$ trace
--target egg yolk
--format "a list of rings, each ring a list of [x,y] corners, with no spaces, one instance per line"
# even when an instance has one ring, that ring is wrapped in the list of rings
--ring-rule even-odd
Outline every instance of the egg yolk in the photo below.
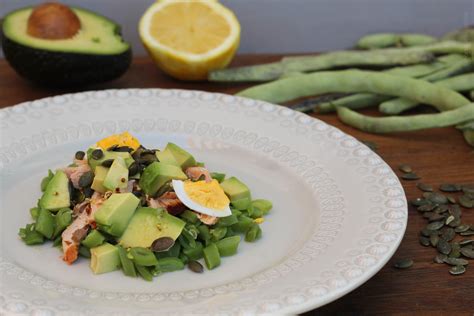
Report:
[[[189,198],[195,202],[205,207],[220,210],[224,209],[225,207],[229,205],[230,201],[217,180],[213,179],[212,181],[208,183],[203,180],[194,182],[190,181],[184,181],[184,190]]]
[[[127,131],[126,131],[121,134],[118,134],[112,135],[103,139],[98,142],[97,143],[97,147],[98,146],[105,150],[115,145],[120,146],[127,146],[131,148],[135,151],[140,145],[140,142]]]

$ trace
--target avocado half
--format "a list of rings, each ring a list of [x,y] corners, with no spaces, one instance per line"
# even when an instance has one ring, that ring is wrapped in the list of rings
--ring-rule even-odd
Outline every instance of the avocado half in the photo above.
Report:
[[[130,65],[132,57],[131,46],[122,39],[119,25],[107,18],[87,10],[73,7],[70,8],[80,20],[81,28],[72,38],[62,39],[43,39],[29,35],[27,31],[28,20],[34,8],[26,7],[12,12],[4,17],[2,32],[2,47],[6,59],[19,75],[41,85],[53,87],[74,87],[98,83],[114,79],[122,75]]]

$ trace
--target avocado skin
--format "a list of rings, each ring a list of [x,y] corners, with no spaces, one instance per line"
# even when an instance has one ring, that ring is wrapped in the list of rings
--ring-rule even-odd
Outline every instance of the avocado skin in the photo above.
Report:
[[[110,55],[87,54],[50,51],[29,47],[18,43],[3,35],[2,38],[2,45],[4,53],[6,59],[19,75],[31,81],[43,86],[50,87],[75,87],[95,84],[111,80],[119,77],[129,68],[132,58],[132,52],[131,48],[119,54]]]

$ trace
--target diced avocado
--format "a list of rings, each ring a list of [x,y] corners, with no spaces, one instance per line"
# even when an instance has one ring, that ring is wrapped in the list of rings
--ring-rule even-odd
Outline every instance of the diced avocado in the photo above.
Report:
[[[69,180],[66,175],[62,170],[58,170],[48,184],[45,191],[42,196],[39,202],[39,207],[53,211],[57,211],[62,208],[69,208],[70,204]]]
[[[113,236],[120,237],[124,232],[138,205],[140,200],[132,193],[117,193],[111,195],[99,208],[94,215],[96,222],[98,225],[99,229]]]
[[[173,179],[180,180],[186,180],[187,177],[180,168],[174,165],[165,164],[160,162],[155,162],[146,167],[142,174],[140,179],[139,184],[142,190],[147,194],[152,196],[166,183]]]
[[[250,190],[249,189],[246,185],[236,178],[232,177],[227,179],[220,183],[220,184],[224,191],[228,196],[231,201],[231,203],[235,202],[240,203],[236,201],[242,200],[241,204],[242,202],[243,204],[244,199],[248,198],[249,199],[248,203],[250,204],[251,198]]]
[[[114,159],[118,157],[120,157],[124,160],[127,167],[128,168],[134,161],[130,153],[126,152],[121,152],[109,151],[103,150],[103,156],[99,159],[97,160],[92,158],[91,155],[92,151],[96,149],[98,149],[94,147],[90,147],[87,151],[88,163],[95,173],[95,168],[100,165],[106,160]]]
[[[70,8],[73,13],[79,19],[80,25],[79,31],[71,37],[52,39],[31,35],[29,26],[34,9],[32,6],[13,11],[4,17],[3,26],[2,46],[5,57],[13,68],[23,77],[47,86],[77,86],[97,83],[117,78],[127,70],[131,62],[132,51],[129,44],[124,41],[120,33],[120,26],[113,21],[96,13],[81,8]],[[64,21],[71,21],[61,16],[57,18],[50,18],[58,15],[54,12],[47,14],[41,14],[42,19],[39,23],[43,29],[61,28],[52,32],[59,34],[70,26]],[[38,21],[38,14],[35,19]]]
[[[113,162],[106,175],[103,181],[103,185],[105,188],[114,192],[117,188],[122,189],[127,188],[128,182],[128,169],[123,158],[117,157]]]
[[[89,233],[84,240],[80,243],[88,248],[93,248],[99,246],[103,244],[105,240],[105,238],[99,231],[94,229],[90,232]]]
[[[104,187],[103,182],[106,177],[107,173],[109,169],[105,167],[101,166],[97,166],[95,169],[95,174],[91,188],[95,191],[99,192],[100,193],[104,193],[108,190]]]
[[[100,246],[90,249],[91,255],[90,267],[94,274],[100,274],[110,272],[119,269],[120,265],[120,261],[119,254],[117,247],[112,245],[109,243],[105,243]]]
[[[170,150],[164,149],[166,150],[161,151],[157,151],[155,154],[159,161],[159,162],[172,165],[179,166],[178,162],[176,160]]]
[[[173,143],[168,143],[165,149],[165,151],[169,151],[173,156],[179,166],[184,170],[188,168],[189,167],[194,166],[196,165],[196,161],[192,155],[180,147]]]
[[[237,210],[244,210],[248,208],[251,204],[251,200],[249,197],[245,197],[237,200],[232,200],[231,204],[233,205],[231,206]]]
[[[142,247],[146,248],[150,247],[153,241],[161,237],[169,237],[175,239],[180,235],[185,225],[185,222],[178,218],[169,214],[163,209],[158,209],[143,207],[137,210],[133,216],[127,228],[120,239],[120,243],[124,248],[133,247]]]

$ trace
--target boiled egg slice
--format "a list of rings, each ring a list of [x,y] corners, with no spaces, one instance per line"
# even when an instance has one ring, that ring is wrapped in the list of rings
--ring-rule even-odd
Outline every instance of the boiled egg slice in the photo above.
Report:
[[[189,180],[184,181],[178,180],[172,180],[172,184],[175,192],[180,201],[191,210],[203,214],[216,217],[224,217],[232,215],[229,205],[230,201],[217,180],[213,179],[210,183],[203,180],[194,182]]]

